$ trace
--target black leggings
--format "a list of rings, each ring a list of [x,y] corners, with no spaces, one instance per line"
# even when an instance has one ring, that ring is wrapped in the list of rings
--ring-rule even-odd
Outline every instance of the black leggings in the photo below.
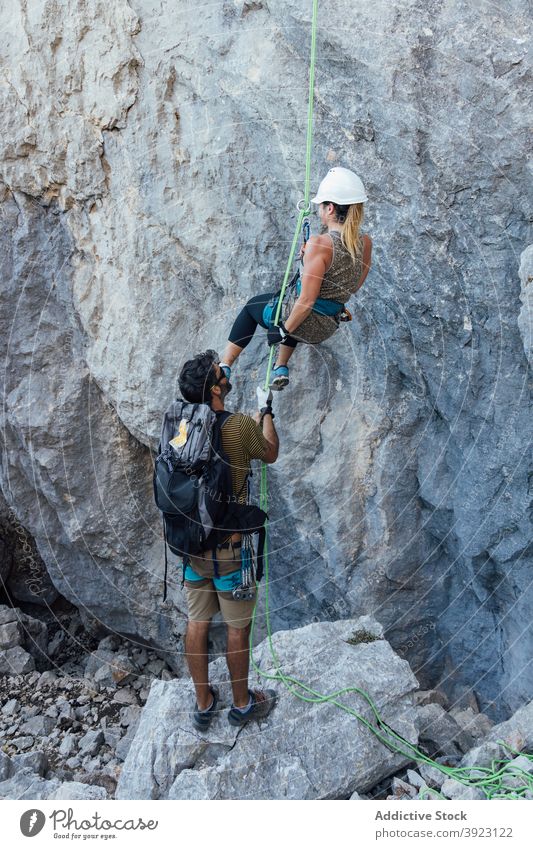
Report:
[[[233,325],[229,335],[229,341],[244,349],[251,340],[258,324],[266,329],[268,327],[263,320],[263,311],[265,306],[276,293],[265,293],[252,297],[248,301],[237,317]],[[293,348],[297,346],[297,341],[289,336],[283,344]]]

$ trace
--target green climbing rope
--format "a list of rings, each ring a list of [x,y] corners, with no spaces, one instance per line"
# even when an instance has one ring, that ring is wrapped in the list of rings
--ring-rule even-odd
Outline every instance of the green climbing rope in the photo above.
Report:
[[[347,687],[329,694],[321,694],[304,683],[284,673],[273,646],[269,610],[269,529],[266,521],[266,537],[264,555],[265,614],[269,647],[276,671],[273,675],[260,669],[253,657],[254,630],[257,605],[254,610],[250,635],[250,655],[252,666],[261,677],[282,683],[296,698],[312,704],[331,703],[360,721],[386,746],[394,753],[402,754],[410,760],[429,765],[438,770],[447,777],[452,778],[467,786],[481,789],[487,799],[524,798],[527,792],[533,793],[533,774],[514,766],[509,769],[509,761],[504,759],[493,759],[490,767],[452,767],[436,762],[400,735],[382,720],[369,694],[357,687]],[[306,147],[304,199],[298,204],[299,212],[274,320],[277,325],[303,221],[309,213],[310,178],[312,145],[316,43],[318,11],[318,0],[313,0],[312,12]],[[375,725],[353,709],[339,701],[340,697],[349,693],[359,693],[369,705],[375,718]],[[268,493],[267,466],[262,462],[260,485],[260,507],[268,513]],[[272,345],[268,362],[264,388],[269,388],[274,352]],[[517,755],[522,754],[533,763],[533,755],[518,752],[500,740],[495,742]],[[429,786],[421,791],[442,799],[446,798]],[[523,782],[519,787],[513,785],[517,778]],[[505,783],[510,778],[513,784]]]

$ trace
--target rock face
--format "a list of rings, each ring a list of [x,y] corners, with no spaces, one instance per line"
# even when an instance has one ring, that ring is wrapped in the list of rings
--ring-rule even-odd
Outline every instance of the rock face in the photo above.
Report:
[[[363,791],[410,760],[387,749],[361,721],[332,704],[310,704],[294,697],[278,684],[279,701],[267,719],[259,727],[255,721],[240,729],[230,726],[226,717],[231,700],[224,657],[210,664],[210,680],[221,688],[221,710],[206,733],[194,731],[190,717],[194,697],[190,679],[153,683],[117,786],[116,799],[308,799],[349,798],[354,791]],[[418,685],[407,663],[394,654],[389,644],[380,637],[381,627],[364,617],[357,620],[315,624],[293,631],[277,632],[273,639],[274,651],[282,660],[283,674],[302,682],[322,695],[356,686],[368,692],[382,718],[409,742],[417,743],[413,693]],[[374,715],[367,701],[354,691],[337,695],[338,700],[375,726]],[[255,656],[258,667],[270,675],[275,672],[267,640],[258,645]],[[360,642],[361,635],[370,636],[370,642]]]
[[[521,289],[520,298],[522,305],[518,319],[519,328],[523,339],[524,351],[530,364],[532,364],[533,354],[533,245],[529,245],[521,255],[520,270]]]
[[[289,390],[276,399],[282,454],[270,476],[274,576],[271,592],[274,629],[379,610],[390,643],[409,660],[422,686],[443,688],[454,702],[470,692],[493,720],[507,716],[531,694],[531,639],[523,624],[531,620],[528,473],[523,447],[530,442],[531,416],[525,381],[531,334],[525,294],[520,301],[519,258],[526,246],[526,163],[528,4],[516,0],[497,16],[491,4],[360,2],[332,0],[319,22],[312,174],[314,187],[331,164],[351,167],[363,176],[369,197],[364,228],[374,239],[373,269],[352,306],[355,320],[322,346],[297,349]],[[152,461],[163,411],[175,396],[178,367],[190,351],[223,345],[235,313],[249,295],[278,288],[303,187],[310,2],[229,0],[176,14],[174,3],[119,2],[107,7],[85,2],[38,5],[29,15],[20,0],[7,0],[0,33],[6,76],[0,91],[4,135],[0,146],[3,402],[0,408],[2,455],[0,484],[7,504],[34,540],[55,589],[98,622],[171,650],[183,629],[184,596],[174,583],[168,608],[161,608],[163,555],[161,522],[152,502]],[[263,335],[247,349],[235,371],[234,409],[249,409],[268,354]]]

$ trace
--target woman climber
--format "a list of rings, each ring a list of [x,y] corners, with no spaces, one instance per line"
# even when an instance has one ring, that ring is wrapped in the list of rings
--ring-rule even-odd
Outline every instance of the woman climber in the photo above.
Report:
[[[311,237],[301,253],[302,261],[305,257],[301,279],[288,288],[278,325],[273,325],[279,293],[265,293],[251,298],[240,312],[232,327],[220,366],[229,380],[232,365],[252,338],[258,324],[268,330],[268,345],[279,344],[278,355],[272,372],[271,389],[281,389],[289,383],[288,362],[298,342],[315,344],[325,340],[335,332],[341,320],[350,320],[344,304],[362,286],[371,264],[372,239],[366,234],[361,236],[359,232],[363,217],[363,205],[367,198],[363,183],[357,175],[348,169],[336,167],[331,169],[322,181],[312,202],[319,205],[318,211],[322,227],[321,235]]]

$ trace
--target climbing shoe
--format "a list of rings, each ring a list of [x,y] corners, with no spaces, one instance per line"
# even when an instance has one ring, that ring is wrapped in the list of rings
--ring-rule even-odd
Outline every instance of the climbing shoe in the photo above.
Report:
[[[213,687],[210,687],[210,691],[213,697],[212,703],[208,709],[203,711],[199,710],[197,702],[196,701],[193,713],[193,724],[196,729],[202,731],[207,730],[214,716],[217,706],[219,694],[217,688]]]
[[[232,705],[228,713],[228,722],[234,726],[241,726],[253,719],[260,720],[266,718],[273,708],[277,700],[277,694],[272,688],[264,691],[260,690],[249,690],[250,700],[248,707],[244,712]]]
[[[231,375],[231,367],[228,365],[223,363],[219,363],[219,365],[221,369],[225,376],[228,380],[229,382]]]
[[[282,390],[289,382],[289,371],[287,366],[281,365],[272,369],[271,376],[271,381],[269,385],[272,390]]]

